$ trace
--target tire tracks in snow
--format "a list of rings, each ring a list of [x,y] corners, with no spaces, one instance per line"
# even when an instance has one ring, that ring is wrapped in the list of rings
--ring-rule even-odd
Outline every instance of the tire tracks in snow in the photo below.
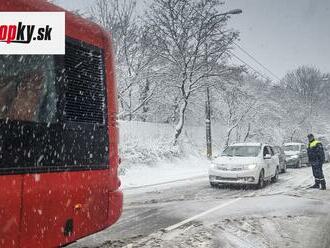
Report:
[[[124,222],[129,223],[134,217],[134,212],[138,215],[134,218],[138,219],[139,211],[148,214],[148,209],[157,209],[162,211],[154,213],[161,218],[165,211],[175,205],[175,202],[184,202],[189,205],[192,202],[200,201],[205,203],[209,200],[224,200],[232,205],[231,201],[242,198],[253,197],[279,195],[279,194],[307,198],[310,191],[305,189],[312,183],[312,175],[311,168],[289,169],[288,174],[281,174],[279,182],[268,185],[264,189],[258,190],[246,190],[241,187],[225,188],[211,188],[208,183],[208,179],[196,179],[196,181],[186,180],[181,182],[141,188],[137,189],[138,195],[133,193],[136,189],[130,191],[125,203],[125,210],[133,210]],[[165,232],[166,227],[162,229],[155,229],[149,234],[140,236],[136,239],[122,239],[127,248],[132,247],[143,247],[143,245],[155,241],[156,245],[162,244],[162,239],[170,237],[181,231],[199,228],[194,225],[199,221],[198,217],[193,216],[180,221],[176,224],[172,224],[171,226],[177,225],[177,227],[169,231]],[[327,164],[324,169],[326,174],[329,174],[330,167]],[[204,216],[204,212],[208,212],[212,208],[196,215]],[[231,233],[227,238],[232,238],[235,233]],[[240,237],[235,241],[242,242],[242,238]],[[273,226],[268,226],[268,230],[273,228],[275,230]],[[282,231],[278,229],[279,235],[282,235]],[[200,236],[207,238],[207,234]],[[243,247],[250,247],[248,243]],[[307,192],[307,196],[304,196],[304,192]],[[266,222],[266,230],[268,224]]]

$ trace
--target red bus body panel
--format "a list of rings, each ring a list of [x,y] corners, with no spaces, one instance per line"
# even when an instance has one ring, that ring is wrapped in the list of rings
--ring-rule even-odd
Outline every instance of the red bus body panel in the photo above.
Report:
[[[123,196],[119,189],[120,183],[117,173],[119,159],[118,154],[118,130],[116,122],[117,102],[116,88],[111,41],[109,34],[101,29],[98,25],[70,13],[66,11],[66,36],[103,48],[104,52],[107,90],[108,126],[109,144],[109,169],[85,171],[15,175],[6,175],[0,176],[0,247],[53,247],[63,245],[106,228],[116,222],[122,213]],[[14,0],[10,1],[0,1],[0,11],[64,11],[63,9],[41,0]],[[72,219],[74,228],[72,234],[68,236],[63,235],[64,225],[68,219]]]
[[[108,195],[108,182],[109,178],[100,170],[95,172],[79,172],[52,174],[46,174],[26,175],[24,179],[23,204],[22,228],[21,231],[22,235],[21,242],[22,246],[27,247],[50,247],[59,244],[69,243],[75,240],[79,237],[85,236],[107,227]],[[63,233],[64,222],[68,219],[73,219],[74,231],[72,235],[65,237]]]
[[[21,192],[23,175],[17,175],[15,176],[10,176],[6,177],[4,176],[0,176],[0,247],[17,247],[19,243],[20,215],[21,211],[21,199],[22,195]]]

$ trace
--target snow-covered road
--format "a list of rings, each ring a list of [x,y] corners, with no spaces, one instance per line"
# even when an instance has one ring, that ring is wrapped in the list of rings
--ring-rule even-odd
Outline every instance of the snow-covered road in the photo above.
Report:
[[[330,205],[330,190],[325,191],[306,189],[313,181],[310,167],[301,169],[289,169],[287,174],[281,174],[280,179],[277,183],[268,185],[262,190],[245,189],[240,187],[230,188],[210,188],[207,178],[198,177],[188,180],[125,190],[124,212],[119,222],[112,227],[77,242],[69,247],[226,247],[330,247],[330,217],[329,213]],[[325,169],[326,176],[330,183],[330,165],[326,164]]]

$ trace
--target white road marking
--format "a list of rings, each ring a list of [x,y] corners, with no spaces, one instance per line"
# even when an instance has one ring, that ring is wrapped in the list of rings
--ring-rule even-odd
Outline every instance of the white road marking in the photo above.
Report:
[[[194,216],[182,221],[178,223],[168,227],[163,230],[166,232],[168,232],[173,230],[188,223],[197,219],[201,217],[216,211],[227,206],[239,201],[239,200],[243,199],[240,197],[235,199],[234,199],[230,201],[224,203],[208,210]]]
[[[211,213],[225,207],[237,202],[243,198],[241,197],[240,197],[224,203],[213,208],[196,215],[178,223],[163,229],[164,232],[169,232],[179,227],[188,223],[201,217]],[[140,243],[146,241],[148,241],[153,233],[151,234],[150,234],[146,237],[139,240]],[[133,243],[130,243],[126,245],[122,248],[131,248],[133,247]],[[250,195],[252,194],[248,194],[246,195]]]

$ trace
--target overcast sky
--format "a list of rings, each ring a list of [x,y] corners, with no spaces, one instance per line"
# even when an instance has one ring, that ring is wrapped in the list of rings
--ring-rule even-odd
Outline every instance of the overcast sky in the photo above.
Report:
[[[243,9],[243,14],[232,16],[229,25],[240,32],[240,40],[238,43],[278,77],[282,77],[289,70],[291,70],[302,64],[314,65],[320,68],[324,72],[330,72],[330,0],[227,0],[223,11],[238,8]],[[56,0],[55,2],[67,9],[80,9],[87,10],[94,0]],[[276,81],[276,78],[238,49],[234,49],[234,53],[259,71],[270,77]],[[143,6],[143,0],[137,0],[139,6]]]

